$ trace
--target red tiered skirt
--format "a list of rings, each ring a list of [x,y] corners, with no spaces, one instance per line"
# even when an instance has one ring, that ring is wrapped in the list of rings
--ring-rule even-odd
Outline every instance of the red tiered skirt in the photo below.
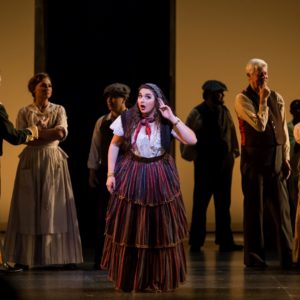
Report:
[[[183,243],[188,234],[186,215],[179,184],[179,179],[174,160],[169,154],[150,159],[137,157],[131,153],[120,157],[115,169],[116,179],[116,192],[111,196],[106,217],[106,234],[101,266],[108,270],[108,278],[115,283],[116,288],[126,291],[141,291],[145,290],[170,291],[178,287],[180,283],[185,282],[186,262]]]

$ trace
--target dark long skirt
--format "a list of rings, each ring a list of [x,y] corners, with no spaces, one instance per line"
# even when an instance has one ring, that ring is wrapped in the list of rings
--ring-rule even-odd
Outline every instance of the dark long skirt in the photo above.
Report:
[[[171,291],[178,287],[180,283],[185,282],[186,262],[183,243],[188,234],[186,215],[179,184],[179,178],[173,158],[168,154],[158,157],[149,159],[136,157],[132,154],[128,154],[119,158],[115,168],[116,178],[116,192],[111,196],[108,207],[106,219],[106,234],[101,266],[108,270],[108,279],[114,282],[116,288],[126,291],[140,291],[144,290]]]

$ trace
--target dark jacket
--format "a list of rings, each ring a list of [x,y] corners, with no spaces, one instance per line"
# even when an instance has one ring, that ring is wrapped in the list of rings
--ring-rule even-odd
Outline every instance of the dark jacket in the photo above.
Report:
[[[28,135],[32,135],[31,134],[30,130],[26,129],[22,130],[16,130],[13,124],[9,121],[8,116],[8,115],[3,104],[0,104],[0,156],[2,156],[3,152],[3,140],[5,140],[11,144],[16,145],[23,144],[26,140]]]
[[[205,101],[204,101],[193,109],[189,115],[186,124],[195,132],[198,141],[196,145],[188,145],[180,144],[181,155],[185,160],[192,161],[192,160],[197,161],[202,160],[206,161],[209,159],[217,160],[216,159],[222,160],[228,153],[232,153],[235,157],[239,157],[239,147],[235,127],[230,113],[228,109],[225,105],[217,105],[214,111],[210,109]]]

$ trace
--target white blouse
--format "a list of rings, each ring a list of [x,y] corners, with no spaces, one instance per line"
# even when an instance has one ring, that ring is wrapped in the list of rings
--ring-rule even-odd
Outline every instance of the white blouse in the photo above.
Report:
[[[137,156],[149,158],[159,156],[163,154],[165,150],[161,146],[161,142],[160,127],[153,121],[150,125],[151,129],[151,133],[150,138],[146,135],[145,126],[142,126],[139,133],[137,137],[136,144],[131,150]],[[124,132],[120,115],[111,125],[110,127],[113,131],[114,135],[120,136],[124,136]],[[132,144],[134,142],[134,138],[135,132],[134,132],[131,139]]]

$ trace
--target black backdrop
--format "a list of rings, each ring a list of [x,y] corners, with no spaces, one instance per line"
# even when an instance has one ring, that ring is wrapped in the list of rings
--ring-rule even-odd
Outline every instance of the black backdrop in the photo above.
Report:
[[[93,210],[94,206],[89,196],[87,160],[92,133],[96,119],[106,112],[106,104],[102,97],[103,90],[106,85],[115,82],[122,82],[127,84],[132,88],[131,103],[135,103],[137,86],[145,82],[154,82],[160,86],[173,106],[174,102],[174,75],[175,41],[174,37],[175,27],[175,0],[42,0],[36,0],[35,51],[35,72],[46,71],[50,75],[53,85],[53,92],[52,101],[61,104],[65,107],[68,116],[69,132],[68,138],[60,146],[69,154],[69,165],[76,203],[83,245],[88,245],[93,236],[94,226]]]

